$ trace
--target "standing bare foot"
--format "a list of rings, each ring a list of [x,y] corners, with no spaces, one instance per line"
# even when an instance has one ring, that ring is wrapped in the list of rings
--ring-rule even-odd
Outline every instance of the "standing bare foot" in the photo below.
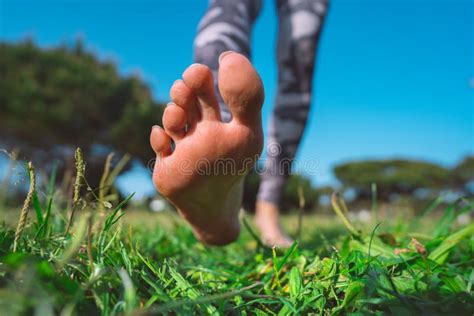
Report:
[[[204,243],[215,245],[222,245],[230,243],[238,237],[240,230],[238,215],[241,206],[243,182],[245,176],[254,164],[261,152],[263,144],[263,137],[261,123],[261,108],[264,97],[263,87],[259,76],[247,58],[234,52],[225,52],[220,57],[219,80],[219,89],[224,101],[228,106],[233,116],[232,122],[226,123],[221,122],[220,112],[213,85],[212,73],[208,67],[200,64],[191,65],[183,74],[183,80],[177,80],[171,89],[170,95],[173,102],[167,106],[163,115],[164,130],[158,126],[153,127],[150,138],[151,145],[157,156],[153,177],[154,183],[159,192],[175,205],[181,215],[190,223],[197,238]],[[175,145],[173,150],[171,144],[172,139]]]
[[[257,201],[256,206],[256,217],[255,219],[257,227],[260,231],[262,240],[266,245],[270,246],[274,246],[283,248],[287,248],[292,245],[293,241],[282,229],[279,222],[279,210],[278,206],[272,203],[267,202],[263,201]]]

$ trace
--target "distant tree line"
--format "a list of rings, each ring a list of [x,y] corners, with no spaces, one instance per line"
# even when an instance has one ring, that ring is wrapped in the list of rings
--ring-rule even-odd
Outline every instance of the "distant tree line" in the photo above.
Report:
[[[336,191],[351,192],[351,201],[371,203],[374,183],[376,190],[376,197],[379,202],[395,202],[402,199],[412,202],[427,202],[434,199],[444,192],[450,192],[459,197],[474,196],[474,156],[467,156],[458,164],[452,168],[447,168],[430,162],[404,159],[370,160],[352,161],[336,165],[333,171],[339,183],[338,187],[314,187],[308,178],[302,175],[295,174],[290,176],[285,190],[281,208],[287,210],[299,208],[300,200],[299,190],[303,193],[305,202],[305,210],[311,210],[319,206],[324,197],[327,203],[331,194]],[[247,178],[244,196],[244,204],[246,208],[252,210],[255,203],[255,197],[260,181],[257,172],[252,172]]]
[[[377,186],[377,194],[379,199],[388,200],[395,194],[405,196],[410,196],[419,192],[421,189],[435,193],[449,189],[469,194],[474,180],[474,156],[468,156],[456,166],[451,169],[432,163],[421,161],[396,159],[388,160],[375,160],[350,162],[336,166],[334,170],[335,176],[345,187],[354,189],[358,199],[363,199],[371,197],[371,188],[367,185],[374,182]]]

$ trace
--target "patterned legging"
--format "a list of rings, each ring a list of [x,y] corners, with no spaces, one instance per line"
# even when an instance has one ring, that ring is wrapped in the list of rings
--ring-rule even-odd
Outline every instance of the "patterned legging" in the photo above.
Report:
[[[319,36],[327,9],[328,0],[276,0],[279,26],[277,51],[278,69],[278,86],[276,100],[269,126],[268,135],[267,157],[262,174],[262,180],[258,195],[258,200],[279,204],[286,180],[290,172],[291,164],[294,158],[306,124],[311,100],[311,90],[316,51]],[[197,33],[194,43],[194,54],[195,62],[207,65],[213,72],[215,80],[216,91],[218,91],[217,82],[218,57],[222,52],[230,50],[238,52],[250,58],[250,38],[253,24],[261,9],[261,0],[210,0],[208,9],[199,24]],[[218,92],[218,97],[223,121],[231,121],[231,115]]]

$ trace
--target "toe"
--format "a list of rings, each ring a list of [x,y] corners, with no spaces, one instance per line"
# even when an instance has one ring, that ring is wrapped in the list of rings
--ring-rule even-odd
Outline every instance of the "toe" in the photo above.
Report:
[[[220,120],[220,113],[217,99],[215,93],[213,83],[213,78],[211,70],[207,66],[200,64],[194,64],[189,67],[186,70],[183,74],[184,83],[192,90],[197,99],[202,119],[213,120]]]
[[[180,140],[185,134],[185,130],[187,119],[186,111],[182,108],[173,103],[170,103],[165,109],[163,116],[163,123],[166,133],[171,136],[174,141]]]
[[[197,101],[191,89],[187,87],[185,83],[181,80],[176,80],[173,85],[170,91],[170,97],[173,102],[178,106],[182,108],[186,112],[187,116],[188,129],[195,124],[195,122],[199,120],[199,111],[197,107]]]
[[[219,60],[220,64],[219,69],[219,90],[224,101],[228,105],[233,117],[241,123],[246,124],[260,124],[260,113],[264,98],[264,92],[262,83],[258,74],[248,59],[244,55],[229,51],[221,54]]]
[[[171,146],[171,140],[170,138],[160,126],[156,125],[152,127],[152,130],[150,136],[150,143],[152,148],[158,157],[165,157],[170,155],[172,151]]]

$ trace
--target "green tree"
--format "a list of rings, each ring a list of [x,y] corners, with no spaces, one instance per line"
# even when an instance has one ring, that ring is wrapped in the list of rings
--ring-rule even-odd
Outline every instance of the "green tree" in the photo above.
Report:
[[[415,190],[422,188],[437,190],[445,187],[449,185],[449,170],[438,165],[422,161],[396,159],[392,160],[376,160],[349,162],[336,166],[334,170],[335,175],[345,188],[353,188],[356,192],[358,199],[370,199],[371,195],[371,184],[376,182],[378,198],[384,200],[388,200],[391,194],[408,195],[412,195]]]
[[[454,186],[468,193],[474,193],[474,192],[469,192],[468,184],[474,184],[474,156],[467,156],[456,166],[451,170],[451,176]]]
[[[119,154],[128,153],[146,163],[153,155],[148,142],[150,127],[154,124],[161,124],[163,107],[152,100],[150,90],[138,76],[121,76],[113,62],[100,60],[90,52],[85,51],[81,41],[70,47],[65,45],[49,49],[38,48],[31,40],[18,44],[0,43],[0,123],[0,131],[2,146],[9,148],[19,148],[23,156],[38,162],[37,166],[55,160],[61,161],[72,156],[73,150],[80,145],[87,158],[90,181],[98,181],[96,173],[101,172],[105,155],[113,150]]]

